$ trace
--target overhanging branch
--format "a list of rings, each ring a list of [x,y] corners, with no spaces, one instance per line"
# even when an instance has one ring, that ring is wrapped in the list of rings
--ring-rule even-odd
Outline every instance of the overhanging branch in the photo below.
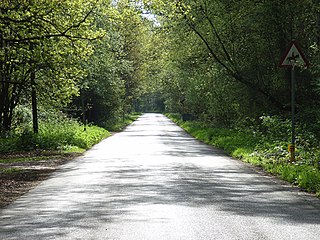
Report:
[[[95,8],[95,6],[93,6],[85,15],[82,19],[75,24],[72,25],[68,27],[64,30],[63,31],[59,29],[59,27],[48,20],[47,20],[43,18],[39,19],[51,25],[57,32],[58,33],[46,34],[41,36],[23,37],[19,36],[18,38],[3,38],[3,41],[9,43],[14,43],[31,42],[29,41],[48,39],[58,37],[56,38],[63,37],[70,39],[77,39],[88,40],[92,41],[93,40],[100,39],[102,36],[90,38],[91,37],[86,37],[78,35],[73,35],[68,33],[72,30],[79,28],[82,24],[86,22],[88,18],[93,12]]]
[[[232,61],[231,57],[228,52],[213,24],[211,20],[209,18],[208,20],[215,33],[215,35],[220,44],[223,49],[223,52],[226,54],[228,62],[223,61],[215,52],[211,46],[209,42],[205,37],[197,28],[192,20],[188,18],[188,17],[183,10],[182,13],[188,25],[191,29],[202,41],[206,46],[214,60],[227,71],[227,72],[232,78],[258,93],[262,94],[264,96],[275,106],[280,109],[283,109],[283,105],[274,97],[258,85],[251,82],[247,80],[235,69],[234,70],[230,67],[229,67],[227,63],[229,62],[231,64],[234,66],[234,62]]]

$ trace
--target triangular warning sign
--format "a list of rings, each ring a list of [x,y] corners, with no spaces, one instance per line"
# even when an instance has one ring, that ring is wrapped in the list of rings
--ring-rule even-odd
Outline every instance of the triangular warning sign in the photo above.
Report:
[[[287,50],[280,62],[279,66],[282,67],[292,67],[293,65],[296,66],[308,66],[309,64],[302,51],[301,50],[294,41],[293,41]]]

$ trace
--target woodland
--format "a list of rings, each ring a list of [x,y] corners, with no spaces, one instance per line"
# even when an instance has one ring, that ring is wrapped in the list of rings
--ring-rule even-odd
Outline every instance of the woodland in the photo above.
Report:
[[[136,112],[161,112],[174,113],[178,123],[181,115],[195,123],[194,128],[205,130],[207,141],[224,148],[231,154],[230,145],[236,139],[239,144],[257,143],[248,150],[244,150],[236,157],[243,158],[250,155],[263,166],[263,159],[277,163],[287,158],[287,144],[290,140],[291,96],[291,68],[279,68],[280,61],[293,39],[297,43],[310,64],[296,67],[295,98],[297,134],[297,165],[307,165],[315,175],[316,186],[312,186],[311,191],[318,191],[320,187],[319,163],[320,115],[320,2],[316,0],[189,0],[26,0],[1,0],[0,7],[0,125],[1,142],[0,149],[1,153],[38,148],[65,149],[75,144],[59,138],[68,134],[71,129],[85,128],[89,133],[90,128],[103,132],[96,135],[106,136],[104,129],[113,130],[109,127],[125,119],[127,115]],[[229,130],[236,135],[229,136],[226,145],[215,142],[213,129],[225,134]],[[295,174],[290,181],[299,183],[299,175]],[[87,148],[91,145],[82,144],[79,148]],[[58,133],[49,139],[48,133]],[[94,142],[101,138],[93,134]],[[248,135],[252,136],[251,140],[246,139]]]
[[[320,26],[319,2],[310,0],[296,1],[251,1],[213,0],[191,1],[137,1],[121,0],[117,1],[85,0],[48,1],[44,0],[3,0],[0,7],[1,79],[0,125],[2,133],[14,130],[24,124],[32,105],[36,100],[39,115],[48,111],[59,111],[78,118],[84,113],[87,121],[103,126],[107,121],[133,111],[160,111],[189,113],[202,120],[221,126],[228,126],[249,118],[258,118],[265,114],[286,116],[290,114],[290,69],[282,69],[278,67],[281,57],[292,40],[297,40],[311,64],[309,68],[301,67],[297,74],[297,103],[300,120],[312,124],[319,120],[318,106],[320,85],[319,70],[319,56]]]

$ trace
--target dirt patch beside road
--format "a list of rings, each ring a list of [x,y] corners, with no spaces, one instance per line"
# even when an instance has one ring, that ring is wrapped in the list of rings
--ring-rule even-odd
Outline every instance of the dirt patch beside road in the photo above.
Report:
[[[50,174],[59,168],[59,166],[81,155],[80,153],[72,153],[64,154],[56,152],[42,152],[36,151],[32,152],[6,155],[0,155],[0,208],[3,208],[13,202],[18,198],[36,186],[42,181],[48,178]]]

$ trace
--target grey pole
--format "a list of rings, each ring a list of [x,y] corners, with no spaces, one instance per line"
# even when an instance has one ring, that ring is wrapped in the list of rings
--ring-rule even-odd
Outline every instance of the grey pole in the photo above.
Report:
[[[292,162],[295,161],[295,143],[296,139],[295,134],[295,91],[296,87],[295,72],[295,65],[293,62],[291,72],[291,101],[292,127],[291,145],[291,150],[290,148],[291,155],[290,159]]]

